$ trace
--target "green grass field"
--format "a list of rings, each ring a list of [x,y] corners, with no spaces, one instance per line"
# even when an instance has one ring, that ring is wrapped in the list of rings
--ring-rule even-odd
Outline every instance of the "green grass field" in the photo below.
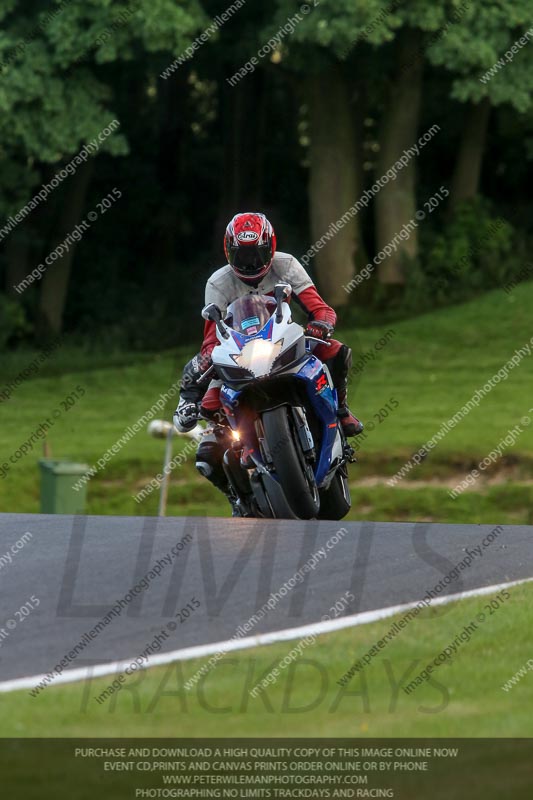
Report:
[[[533,523],[533,427],[525,428],[512,447],[505,449],[497,464],[486,472],[473,489],[454,500],[447,494],[533,407],[533,361],[527,355],[431,453],[424,463],[393,489],[385,483],[464,403],[532,337],[533,282],[517,287],[510,295],[497,290],[475,301],[377,328],[338,331],[338,335],[353,347],[355,366],[362,363],[363,352],[376,356],[352,376],[351,405],[368,426],[359,448],[359,463],[349,469],[354,501],[350,519],[379,519]],[[48,416],[55,423],[48,434],[48,444],[53,457],[68,457],[93,465],[176,380],[188,355],[183,351],[158,354],[84,353],[60,347],[35,376],[18,386],[9,401],[0,403],[2,460],[10,464],[7,476],[0,480],[0,510],[35,512],[39,510],[38,458],[42,456],[42,440],[14,465],[8,459]],[[138,505],[132,497],[162,469],[163,443],[148,436],[144,430],[133,437],[89,483],[87,512],[95,514],[157,514],[157,491]],[[228,515],[226,500],[197,475],[191,457],[173,472],[168,509],[168,515],[199,514]],[[3,358],[0,368],[0,392],[35,356],[26,351]],[[86,394],[66,411],[60,403],[80,385]],[[176,401],[171,397],[160,416],[170,420]],[[175,443],[175,452],[189,443],[181,438]],[[56,420],[52,415],[55,408],[62,412]]]
[[[532,657],[526,632],[533,625],[533,589],[532,584],[511,588],[509,598],[490,614],[490,596],[459,601],[444,607],[435,607],[415,618],[375,659],[344,688],[336,684],[343,674],[389,630],[394,618],[321,636],[281,671],[277,680],[255,699],[248,692],[297,645],[297,641],[228,653],[188,692],[183,685],[207,660],[194,660],[146,670],[129,679],[124,688],[101,705],[95,700],[113,680],[113,675],[84,683],[49,687],[35,698],[25,691],[0,696],[0,737],[158,736],[203,737],[295,736],[386,737],[533,737],[533,671],[506,693],[501,687]],[[435,669],[428,682],[407,694],[402,687],[412,680],[482,612],[486,618],[458,650],[454,658]]]

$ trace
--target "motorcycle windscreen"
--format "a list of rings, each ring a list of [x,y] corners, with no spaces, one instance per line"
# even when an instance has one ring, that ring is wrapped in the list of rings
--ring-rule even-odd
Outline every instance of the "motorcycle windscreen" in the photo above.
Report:
[[[242,335],[249,336],[254,336],[260,331],[269,320],[276,309],[276,303],[273,298],[265,295],[250,295],[237,299],[228,306],[225,322],[234,330]]]

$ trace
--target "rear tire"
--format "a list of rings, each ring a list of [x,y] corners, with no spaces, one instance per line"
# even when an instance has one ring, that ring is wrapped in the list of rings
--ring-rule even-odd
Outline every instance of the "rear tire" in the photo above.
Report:
[[[327,489],[320,491],[320,510],[318,516],[319,519],[330,520],[339,520],[344,518],[351,508],[351,500],[346,471],[346,467],[340,467],[334,476],[330,485]]]
[[[275,470],[287,501],[296,516],[301,519],[309,519],[316,518],[319,508],[319,496],[311,469],[306,462],[291,421],[289,410],[285,405],[263,413],[262,419],[265,437]]]

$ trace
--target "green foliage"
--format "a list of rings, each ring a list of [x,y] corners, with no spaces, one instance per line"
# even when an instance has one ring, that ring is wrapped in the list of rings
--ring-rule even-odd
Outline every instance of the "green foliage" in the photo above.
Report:
[[[295,22],[295,30],[289,37],[285,37],[281,45],[281,52],[289,56],[290,64],[307,71],[325,63],[320,57],[328,55],[343,60],[354,50],[355,46],[367,42],[373,45],[380,45],[394,40],[395,32],[402,24],[402,16],[398,2],[378,0],[365,0],[355,3],[351,0],[324,0],[314,5],[315,0],[309,0],[309,3],[295,5],[291,0],[278,0],[277,13],[262,32],[264,42],[270,36],[283,27],[291,17]],[[302,5],[309,9],[308,13],[302,13],[301,9]],[[303,50],[297,47],[304,45]],[[309,48],[313,48],[312,56]]]
[[[532,31],[531,0],[500,0],[496,3],[489,3],[478,0],[455,0],[454,5],[458,8],[464,6],[465,10],[458,22],[450,27],[447,33],[428,48],[427,56],[430,63],[444,68],[452,74],[451,97],[461,101],[471,100],[477,102],[487,95],[494,106],[510,102],[520,113],[532,108],[533,92],[533,39],[521,49],[496,73],[485,82],[480,80],[490,68],[504,56],[528,29]]]
[[[303,14],[293,33],[281,41],[280,50],[289,63],[305,71],[318,67],[324,68],[324,55],[341,60],[353,58],[357,64],[363,55],[368,66],[368,56],[364,52],[365,43],[378,48],[381,56],[380,63],[371,67],[372,71],[377,69],[382,79],[388,77],[383,72],[383,57],[386,53],[386,45],[394,40],[398,31],[405,26],[424,32],[424,44],[416,57],[445,69],[451,76],[450,94],[452,98],[465,102],[469,100],[477,102],[488,95],[494,105],[509,103],[522,113],[531,108],[533,97],[533,40],[524,46],[486,83],[479,80],[531,27],[531,0],[498,0],[497,4],[477,0],[392,0],[323,0],[315,7],[310,0],[308,14]],[[263,31],[265,40],[297,13],[292,0],[278,0],[276,16]]]
[[[35,167],[42,164],[50,164],[58,168],[79,152],[83,144],[93,139],[113,120],[119,117],[112,72],[99,68],[121,61],[130,62],[144,52],[166,52],[168,61],[188,46],[207,18],[196,0],[178,5],[170,0],[134,0],[117,3],[106,0],[92,0],[88,3],[69,2],[50,19],[51,9],[42,10],[42,4],[29,8],[26,2],[12,2],[5,12],[4,29],[0,38],[0,60],[3,64],[0,77],[0,169],[2,173],[0,188],[0,214],[8,216],[31,198],[31,189],[42,181],[44,173]],[[129,151],[126,129],[104,140],[99,151],[125,156]],[[13,160],[25,163],[25,170],[14,170],[10,165]]]
[[[12,343],[25,334],[27,334],[30,329],[23,309],[20,304],[0,293],[0,352],[8,343]]]
[[[432,307],[466,299],[489,288],[501,287],[518,275],[525,264],[519,253],[524,249],[520,245],[518,233],[509,222],[496,215],[482,199],[462,204],[449,222],[423,234],[421,263],[411,265],[404,300],[406,308]]]
[[[139,56],[144,48],[150,52],[168,52],[178,55],[185,49],[209,21],[198,0],[187,0],[178,4],[172,0],[124,0],[120,2],[105,0],[92,0],[91,4],[74,4],[66,10],[50,32],[50,42],[54,48],[55,57],[60,66],[67,68],[84,56],[98,64],[108,63],[121,59],[130,61]]]

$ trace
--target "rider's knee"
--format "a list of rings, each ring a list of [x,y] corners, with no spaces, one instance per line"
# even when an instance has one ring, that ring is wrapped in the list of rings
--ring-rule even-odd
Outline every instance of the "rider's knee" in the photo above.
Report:
[[[326,361],[332,378],[333,384],[336,386],[345,381],[352,367],[352,352],[351,348],[344,344],[341,344],[336,354]]]
[[[224,452],[224,447],[217,442],[207,441],[203,441],[199,447],[196,456],[196,467],[198,471],[218,488],[224,491],[227,486],[227,481],[222,463]]]

